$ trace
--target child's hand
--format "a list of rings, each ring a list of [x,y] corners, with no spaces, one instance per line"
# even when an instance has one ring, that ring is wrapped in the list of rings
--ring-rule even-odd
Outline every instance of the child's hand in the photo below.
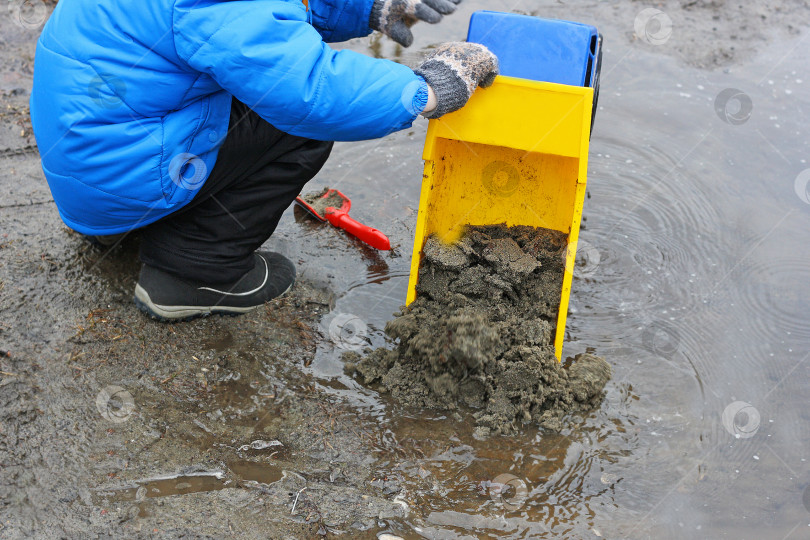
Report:
[[[423,77],[435,94],[436,106],[431,111],[430,102],[423,115],[429,118],[436,118],[459,109],[465,104],[478,86],[485,87],[490,86],[498,74],[498,58],[483,45],[465,42],[452,42],[439,45],[414,72]]]
[[[444,15],[452,13],[455,9],[460,0],[375,0],[371,12],[369,25],[371,29],[380,31],[404,47],[409,47],[414,39],[409,27],[414,23],[420,20],[433,24],[438,23]]]

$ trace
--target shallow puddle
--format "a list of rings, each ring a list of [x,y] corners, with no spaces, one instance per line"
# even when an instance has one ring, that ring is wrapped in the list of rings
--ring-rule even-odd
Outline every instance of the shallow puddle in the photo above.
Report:
[[[138,482],[138,486],[115,489],[98,490],[95,494],[96,504],[103,505],[116,502],[141,501],[147,498],[155,498],[194,493],[213,491],[224,489],[227,485],[222,472],[211,472],[191,475],[180,475],[163,478],[148,479]]]
[[[392,444],[384,463],[398,467],[414,517],[393,527],[400,533],[435,538],[490,537],[697,537],[741,529],[739,519],[763,516],[778,506],[785,518],[783,535],[808,516],[801,500],[808,456],[799,443],[809,437],[801,403],[810,396],[807,384],[810,323],[810,253],[806,248],[810,209],[794,189],[796,176],[807,167],[808,145],[796,110],[810,110],[801,74],[808,57],[788,44],[773,47],[757,61],[729,72],[689,69],[677,61],[609,40],[606,45],[600,106],[591,143],[588,190],[563,357],[589,351],[609,359],[615,373],[601,411],[573,420],[561,436],[530,429],[518,436],[477,441],[472,436],[472,422],[404,410],[343,374],[341,353],[384,344],[382,328],[404,301],[415,216],[407,201],[417,202],[421,175],[420,147],[424,130],[339,149],[314,184],[339,188],[354,200],[353,211],[366,222],[387,232],[405,257],[382,256],[389,275],[380,274],[368,253],[347,238],[328,258],[311,256],[305,272],[328,274],[337,297],[335,310],[320,323],[324,338],[309,369],[324,390],[347,400],[390,430]],[[744,88],[756,106],[744,125],[729,124],[716,109],[718,94],[729,87]],[[522,494],[514,505],[490,488],[500,475],[512,475]],[[739,401],[753,406],[757,416],[734,415]],[[303,231],[298,223],[287,228],[290,239]]]
[[[44,531],[46,526],[86,527],[99,511],[129,506],[146,516],[151,504],[168,503],[152,516],[179,523],[178,532],[210,525],[185,518],[203,506],[169,505],[215,491],[224,510],[247,507],[269,527],[316,523],[314,531],[342,531],[346,537],[369,537],[383,531],[406,538],[803,538],[810,518],[810,413],[810,249],[810,151],[806,37],[772,41],[755,59],[711,71],[690,67],[669,48],[665,54],[632,38],[632,19],[589,20],[590,13],[609,4],[578,1],[542,4],[536,15],[592,21],[606,34],[600,105],[591,142],[588,185],[563,358],[589,352],[606,358],[615,372],[600,410],[570,418],[561,434],[527,426],[515,436],[476,439],[471,414],[407,408],[344,374],[342,353],[386,345],[382,329],[405,300],[421,179],[426,122],[377,141],[336,144],[332,158],[307,189],[337,188],[351,198],[353,217],[387,234],[396,249],[382,254],[337,230],[289,211],[267,246],[292,257],[302,281],[317,286],[321,294],[307,309],[334,308],[321,321],[316,336],[285,322],[248,346],[238,324],[204,321],[189,327],[187,347],[177,347],[175,332],[164,326],[147,326],[153,342],[137,344],[123,318],[139,316],[130,305],[137,253],[125,249],[110,258],[80,247],[64,257],[65,244],[78,243],[68,232],[33,234],[30,226],[56,219],[44,182],[17,182],[24,174],[39,179],[38,166],[12,160],[6,222],[13,242],[2,265],[26,270],[4,281],[4,307],[28,326],[19,332],[42,353],[42,372],[4,374],[4,385],[42,385],[42,394],[16,396],[26,423],[36,404],[44,410],[19,437],[28,436],[8,471],[10,492],[41,514],[17,530]],[[476,9],[512,10],[511,2],[465,0],[458,15],[422,34],[407,53],[383,40],[353,42],[349,48],[414,64],[433,43],[464,37],[469,14]],[[327,436],[296,454],[282,443],[297,442],[299,424],[329,432],[331,409],[306,418],[293,406],[321,391],[348,405],[352,426],[360,433],[347,448],[330,448]],[[133,391],[137,421],[112,425],[98,415],[92,399],[109,381]],[[53,338],[75,335],[71,314],[90,312],[80,326],[107,332],[68,361],[73,345]],[[318,344],[303,366],[276,352],[292,338]],[[102,289],[114,307],[90,305],[82,292]],[[367,483],[398,512],[369,507]],[[58,294],[50,289],[51,270],[69,281]],[[313,454],[323,467],[313,472],[298,466]],[[273,514],[243,495],[261,493]],[[320,525],[317,504],[336,521]],[[300,476],[278,489],[288,469]],[[59,513],[48,514],[48,502],[59,497]],[[87,532],[117,531],[111,521]],[[17,127],[1,136],[20,144]],[[92,498],[80,506],[81,489],[89,490]],[[684,20],[676,20],[675,32],[687,32]],[[48,261],[50,250],[63,255],[62,261]],[[113,345],[133,355],[121,359]],[[316,494],[307,502],[306,482]]]

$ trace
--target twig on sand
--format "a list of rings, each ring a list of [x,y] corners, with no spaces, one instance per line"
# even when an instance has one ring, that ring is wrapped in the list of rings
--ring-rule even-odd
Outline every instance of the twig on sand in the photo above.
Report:
[[[167,383],[176,377],[180,372],[180,370],[178,370],[167,377],[161,381],[161,384],[165,384]]]
[[[306,488],[306,486],[302,488],[297,492],[295,500],[291,510],[290,515],[294,515],[294,512],[300,495]]]

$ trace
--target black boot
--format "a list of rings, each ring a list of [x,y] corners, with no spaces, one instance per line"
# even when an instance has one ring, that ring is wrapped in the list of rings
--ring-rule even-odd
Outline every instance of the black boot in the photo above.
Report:
[[[291,262],[280,254],[268,252],[255,252],[255,267],[237,281],[229,284],[212,285],[186,280],[145,264],[143,265],[135,291],[134,301],[139,308],[154,318],[161,320],[186,320],[215,313],[236,315],[250,311],[262,305],[266,302],[287,292],[295,281],[295,267]]]

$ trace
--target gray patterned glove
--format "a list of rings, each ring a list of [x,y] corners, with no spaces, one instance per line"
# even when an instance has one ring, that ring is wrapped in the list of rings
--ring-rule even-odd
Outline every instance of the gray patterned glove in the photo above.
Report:
[[[432,52],[414,72],[425,80],[435,93],[437,104],[435,110],[422,114],[428,118],[436,118],[459,109],[466,104],[477,86],[486,87],[490,86],[498,74],[498,58],[483,45],[465,42],[450,42],[441,45]]]
[[[413,24],[419,20],[425,21],[432,24],[438,23],[444,15],[452,13],[456,8],[460,0],[375,0],[372,7],[369,23],[371,29],[380,31],[404,47],[410,46],[413,41],[413,36],[409,28]]]

